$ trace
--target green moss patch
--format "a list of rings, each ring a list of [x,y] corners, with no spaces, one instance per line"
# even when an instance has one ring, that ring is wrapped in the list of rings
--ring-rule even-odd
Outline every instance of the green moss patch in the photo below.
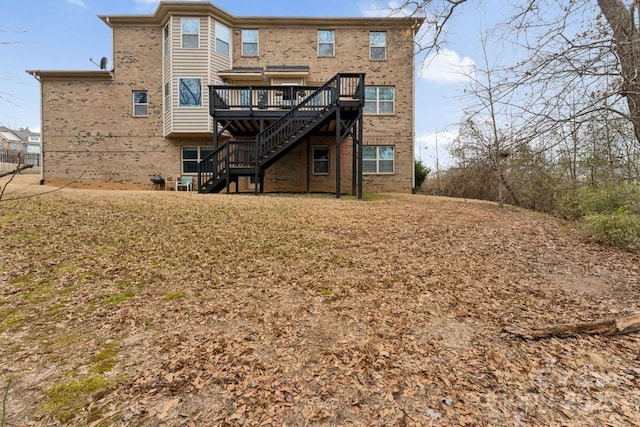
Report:
[[[100,375],[93,375],[81,380],[57,383],[49,387],[44,391],[47,397],[47,399],[44,405],[46,411],[52,414],[58,420],[62,422],[68,422],[85,409],[89,405],[91,396],[105,390],[109,385],[109,381]]]

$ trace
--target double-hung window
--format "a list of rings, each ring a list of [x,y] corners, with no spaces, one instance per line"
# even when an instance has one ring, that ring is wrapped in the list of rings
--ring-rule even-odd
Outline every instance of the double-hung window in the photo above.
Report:
[[[368,174],[390,174],[394,173],[394,163],[395,153],[394,146],[363,146],[363,173]]]
[[[179,107],[198,107],[202,106],[202,79],[198,78],[179,78]]]
[[[259,33],[257,29],[242,29],[242,56],[258,56],[259,52],[259,44],[258,46],[259,38]]]
[[[144,117],[148,115],[148,95],[147,91],[133,91],[133,116],[138,117]]]
[[[369,33],[370,43],[370,60],[386,60],[386,32],[373,31]]]
[[[367,86],[365,89],[365,104],[363,112],[367,114],[386,115],[390,115],[394,114],[395,108],[395,88],[391,86]]]
[[[214,151],[211,146],[182,146],[182,174],[194,174],[198,172],[198,163]]]
[[[335,35],[334,30],[318,30],[318,57],[333,57],[335,54]]]
[[[229,28],[217,22],[215,24],[216,50],[217,52],[225,56],[230,57],[230,32]]]
[[[316,174],[321,175],[329,173],[329,151],[328,147],[315,146],[317,147],[313,147],[313,174],[316,175]]]
[[[199,38],[200,20],[197,18],[181,18],[181,25],[182,47],[185,48],[199,48]]]

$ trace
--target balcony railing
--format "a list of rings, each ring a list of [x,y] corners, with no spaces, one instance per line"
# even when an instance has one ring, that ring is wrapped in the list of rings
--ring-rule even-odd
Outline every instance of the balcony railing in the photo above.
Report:
[[[217,85],[210,86],[211,114],[216,110],[287,110],[295,107],[302,101],[317,90],[319,86],[224,86]],[[330,101],[331,94],[322,91],[314,102],[320,105],[327,105]]]

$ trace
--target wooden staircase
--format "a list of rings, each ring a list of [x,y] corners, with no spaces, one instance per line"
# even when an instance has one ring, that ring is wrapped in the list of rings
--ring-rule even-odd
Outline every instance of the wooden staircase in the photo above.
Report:
[[[291,109],[283,111],[281,116],[250,140],[237,140],[232,138],[221,145],[199,163],[198,172],[198,192],[203,193],[219,192],[226,188],[228,192],[231,183],[235,183],[237,187],[239,177],[254,176],[256,184],[256,192],[259,184],[261,190],[265,171],[314,132],[326,126],[330,121],[336,121],[336,126],[348,126],[357,118],[361,118],[364,104],[364,74],[338,74],[322,86],[314,90]],[[231,108],[216,92],[211,98],[217,108],[228,113]],[[245,107],[234,117],[238,120],[253,116],[254,111]],[[212,114],[215,119],[217,110],[213,109]],[[227,92],[234,87],[226,87]],[[240,88],[246,92],[247,88]]]

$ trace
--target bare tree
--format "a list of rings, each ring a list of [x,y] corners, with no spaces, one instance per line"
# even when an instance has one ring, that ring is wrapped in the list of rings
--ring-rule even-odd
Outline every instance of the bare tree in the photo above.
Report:
[[[417,53],[425,52],[429,52],[434,49],[439,50],[446,39],[446,29],[455,15],[468,0],[402,0],[397,2],[391,2],[387,5],[383,5],[379,10],[386,10],[390,16],[413,16],[423,18],[424,22],[423,27],[427,29],[419,36],[417,42]],[[384,0],[378,0],[378,3],[382,4]]]
[[[640,32],[635,14],[636,10],[640,13],[640,3],[636,0],[627,5],[621,0],[598,0],[598,5],[610,26],[613,33],[613,46],[620,65],[620,73],[622,80],[620,87],[620,92],[626,99],[629,111],[629,117],[633,125],[636,140],[640,143]]]
[[[481,41],[484,65],[484,69],[476,68],[473,74],[469,76],[471,84],[469,95],[478,102],[474,109],[469,111],[469,116],[463,124],[464,129],[463,138],[457,138],[459,154],[466,149],[471,149],[475,156],[487,159],[496,178],[498,203],[502,208],[504,201],[503,189],[506,189],[512,201],[517,204],[521,204],[508,180],[505,171],[505,160],[510,154],[512,144],[517,143],[510,131],[504,131],[499,124],[499,116],[503,113],[502,109],[508,107],[509,102],[499,101],[504,93],[500,87],[496,85],[493,66],[489,63],[489,56],[487,52],[487,36],[483,36]]]
[[[528,0],[513,2],[511,16],[501,27],[508,40],[526,53],[522,61],[511,66],[511,81],[514,88],[529,88],[529,95],[537,97],[520,106],[523,113],[537,115],[546,121],[545,127],[588,118],[595,110],[608,109],[625,118],[633,126],[636,143],[640,143],[640,2],[636,0],[597,0],[585,1],[563,0]],[[419,52],[438,50],[446,41],[446,28],[458,13],[463,13],[463,5],[487,3],[479,0],[403,0],[389,8],[392,15],[419,16],[425,19],[425,36],[419,40]],[[556,101],[566,99],[569,93],[581,95],[571,97],[575,102],[571,114]],[[626,100],[626,106],[622,108],[619,100]]]

